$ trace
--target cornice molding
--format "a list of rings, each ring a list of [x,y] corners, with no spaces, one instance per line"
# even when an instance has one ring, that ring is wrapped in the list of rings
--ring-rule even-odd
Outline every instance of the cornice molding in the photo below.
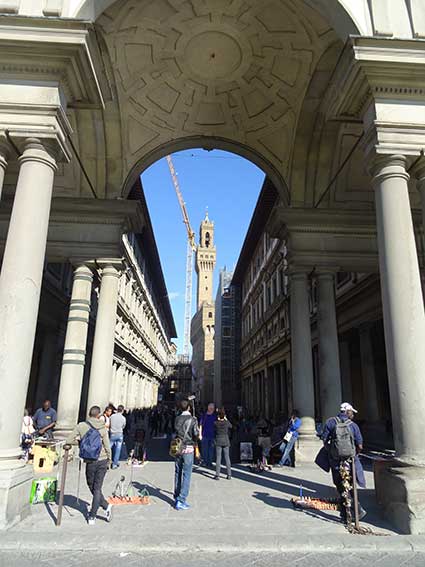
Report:
[[[366,154],[382,154],[401,153],[407,156],[418,156],[425,144],[424,109],[425,81],[425,42],[416,40],[407,40],[370,37],[351,37],[347,42],[342,55],[333,75],[321,108],[328,120],[349,121],[362,121],[364,125],[365,137],[363,144]]]
[[[49,80],[55,79],[59,81],[69,104],[76,104],[80,107],[103,108],[106,100],[111,100],[111,92],[106,79],[98,71],[104,68],[92,25],[83,21],[51,20],[36,18],[17,18],[0,16],[0,50],[2,54],[0,69],[2,75],[28,80],[40,79]]]

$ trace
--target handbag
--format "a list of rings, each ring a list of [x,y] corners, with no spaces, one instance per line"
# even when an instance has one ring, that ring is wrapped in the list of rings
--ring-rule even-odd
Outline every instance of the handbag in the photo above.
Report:
[[[179,437],[175,437],[171,442],[169,451],[169,455],[174,458],[181,456],[185,447],[183,440],[187,435],[192,424],[193,417],[187,420],[187,425],[184,431],[183,439]]]
[[[290,442],[293,436],[293,432],[287,431],[285,435],[284,436],[283,440],[288,443]]]

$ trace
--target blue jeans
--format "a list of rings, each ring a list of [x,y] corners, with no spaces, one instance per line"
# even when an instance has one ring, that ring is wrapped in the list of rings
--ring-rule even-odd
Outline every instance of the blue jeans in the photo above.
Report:
[[[291,439],[289,442],[285,442],[281,444],[280,449],[283,453],[281,458],[279,462],[280,465],[284,465],[288,462],[289,465],[291,465],[291,452],[295,444],[296,440],[296,439],[293,435]]]
[[[194,453],[188,453],[180,456],[175,459],[175,471],[174,494],[175,500],[180,502],[185,503],[189,493],[194,457]]]
[[[213,461],[214,453],[215,442],[214,439],[203,438],[201,442],[201,447],[202,459],[207,466],[211,466]]]
[[[110,440],[113,462],[112,463],[112,467],[115,468],[119,465],[120,456],[123,442],[123,435],[116,434],[111,435]]]

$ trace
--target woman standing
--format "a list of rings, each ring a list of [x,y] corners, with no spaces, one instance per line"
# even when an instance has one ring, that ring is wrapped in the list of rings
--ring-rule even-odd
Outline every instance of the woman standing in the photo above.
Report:
[[[227,469],[227,479],[231,481],[231,465],[229,452],[230,442],[229,433],[233,425],[227,420],[225,409],[221,408],[218,412],[218,417],[214,424],[215,430],[216,456],[216,471],[215,480],[219,480],[220,476],[222,454],[223,452]]]

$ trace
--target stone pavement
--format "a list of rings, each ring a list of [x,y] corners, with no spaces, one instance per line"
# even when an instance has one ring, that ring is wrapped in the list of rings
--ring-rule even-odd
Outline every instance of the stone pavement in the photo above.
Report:
[[[269,565],[275,565],[273,557],[284,552],[297,559],[297,565],[304,565],[312,555],[322,558],[316,565],[338,565],[341,558],[366,554],[371,562],[381,566],[402,564],[398,561],[389,563],[391,557],[411,561],[405,565],[425,565],[425,538],[418,536],[399,536],[379,516],[371,489],[373,481],[371,472],[366,473],[370,490],[361,491],[361,500],[369,512],[363,525],[380,535],[354,536],[347,533],[339,521],[337,512],[306,512],[294,511],[290,502],[291,497],[298,494],[301,478],[305,495],[332,496],[331,478],[316,467],[306,467],[278,469],[260,474],[251,473],[245,465],[235,465],[233,481],[227,481],[224,476],[219,482],[213,480],[213,471],[198,467],[194,472],[190,497],[192,509],[186,512],[177,512],[172,508],[173,462],[162,460],[166,454],[166,441],[155,441],[162,452],[154,451],[153,459],[143,468],[133,468],[135,487],[147,486],[152,496],[150,506],[116,506],[112,524],[108,524],[100,516],[94,528],[86,525],[84,515],[90,498],[83,474],[81,478],[80,503],[76,500],[78,469],[77,461],[70,464],[62,524],[60,528],[55,527],[56,505],[33,505],[31,516],[10,530],[0,535],[0,565],[12,565],[19,551],[22,561],[15,564],[25,566],[26,558],[43,557],[69,557],[69,565],[84,565],[83,559],[109,557],[126,558],[127,564],[140,562],[147,554],[153,558],[149,565],[178,565],[176,557],[186,552],[199,565],[209,564],[200,562],[201,557],[208,558],[208,554],[222,552],[228,557],[245,557],[248,565],[257,555]],[[105,485],[105,494],[109,496],[122,473],[129,481],[130,469],[122,462],[120,469],[108,473]],[[75,562],[79,555],[81,562]],[[330,564],[330,557],[336,559]]]

